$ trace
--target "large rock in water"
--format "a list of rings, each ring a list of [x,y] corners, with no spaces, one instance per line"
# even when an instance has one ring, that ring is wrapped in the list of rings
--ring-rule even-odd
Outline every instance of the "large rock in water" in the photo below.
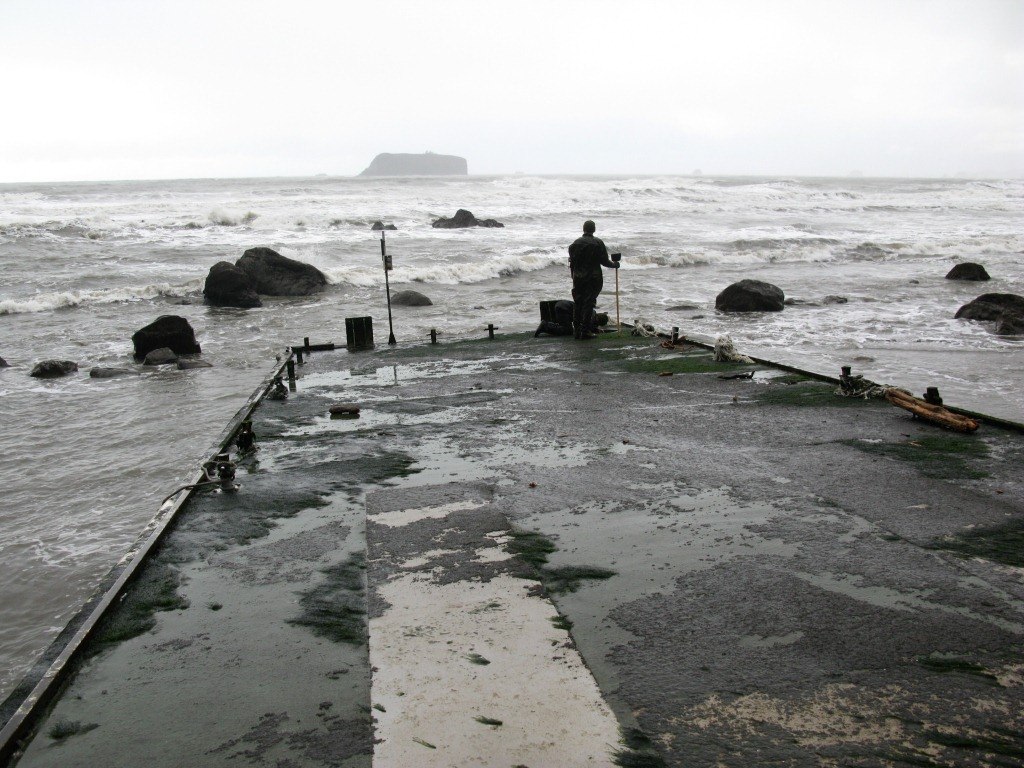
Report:
[[[45,360],[36,364],[30,372],[30,377],[41,378],[55,378],[67,375],[78,370],[78,364],[72,361],[52,360]]]
[[[950,280],[981,281],[989,280],[990,276],[982,264],[964,262],[955,265],[947,274],[945,278]]]
[[[410,290],[396,292],[393,296],[391,300],[393,304],[397,305],[412,306],[428,306],[432,305],[431,299],[425,295],[416,291]]]
[[[168,348],[177,354],[197,354],[201,352],[201,348],[195,337],[194,331],[186,319],[180,316],[166,315],[159,317],[152,323],[133,334],[134,354],[135,358],[144,358],[152,351],[163,348]]]
[[[248,274],[236,266],[226,261],[215,263],[210,270],[206,279],[203,293],[207,304],[215,306],[246,308],[261,307],[262,303],[257,294],[253,280]]]
[[[783,291],[778,287],[768,283],[756,280],[744,279],[727,287],[717,296],[715,305],[717,310],[728,312],[745,312],[782,311],[784,307],[785,296]]]
[[[257,293],[272,296],[307,296],[321,291],[328,281],[323,273],[311,265],[288,258],[269,248],[257,247],[246,250],[236,263],[237,267],[250,276]]]
[[[990,293],[982,295],[960,308],[955,314],[954,318],[981,321],[991,321],[998,323],[996,332],[1001,335],[1019,335],[1024,333],[1024,296],[1013,294]]]
[[[456,228],[487,227],[492,228],[505,226],[493,219],[479,220],[469,211],[464,209],[458,209],[454,217],[447,219],[443,218],[436,220],[432,223],[432,227],[437,228]]]
[[[468,175],[468,167],[466,159],[458,156],[436,154],[428,152],[421,154],[398,154],[386,153],[378,154],[360,176],[405,176],[428,175]]]

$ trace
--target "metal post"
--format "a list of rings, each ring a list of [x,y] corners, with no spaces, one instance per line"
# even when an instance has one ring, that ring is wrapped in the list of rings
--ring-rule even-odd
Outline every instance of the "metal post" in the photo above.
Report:
[[[289,380],[294,381],[295,377],[295,372],[294,361],[290,359],[287,362],[287,372]]]
[[[673,327],[672,330],[671,343],[674,345],[678,343],[679,339],[679,327]]]
[[[619,278],[618,276],[619,270],[615,268],[615,280],[616,302],[616,314],[617,332],[617,336],[621,337],[621,326],[619,304]]]
[[[303,353],[301,349],[296,349],[295,354],[296,360],[299,365],[303,365]]]
[[[437,333],[436,329],[431,329],[430,333],[431,343],[432,344],[437,344]]]
[[[492,324],[488,324],[487,328],[489,335],[490,340],[495,338],[494,332],[496,327]]]
[[[391,259],[386,253],[385,235],[383,230],[381,236],[381,252],[385,275],[389,325],[389,339],[388,343],[392,345],[396,344],[396,340],[393,331],[392,312],[391,308],[390,291],[388,272],[392,268]]]

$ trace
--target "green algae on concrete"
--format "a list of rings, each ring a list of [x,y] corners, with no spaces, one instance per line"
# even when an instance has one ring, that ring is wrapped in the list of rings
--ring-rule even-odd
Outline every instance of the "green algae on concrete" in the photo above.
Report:
[[[557,551],[557,547],[552,540],[538,533],[522,531],[513,531],[510,542],[506,545],[508,550],[535,567],[540,580],[548,592],[554,594],[576,591],[583,580],[604,580],[616,575],[615,571],[595,566],[578,565],[557,567],[550,567],[546,565],[548,561],[547,555]]]
[[[901,442],[891,442],[857,439],[840,441],[864,452],[887,458],[913,463],[924,476],[941,479],[974,480],[988,477],[988,472],[978,467],[978,463],[987,458],[990,453],[987,444],[976,435],[967,435],[939,430],[938,434]]]
[[[767,405],[785,406],[830,407],[857,407],[889,405],[883,401],[854,397],[846,397],[838,394],[836,385],[811,379],[797,374],[773,378],[756,391],[756,400]]]
[[[353,553],[347,560],[323,571],[326,580],[299,598],[303,614],[287,623],[308,628],[315,634],[335,642],[362,645],[367,641],[367,630],[365,604],[366,571],[365,556],[361,553]]]
[[[1012,567],[1024,567],[1024,522],[1016,521],[1002,526],[983,528],[975,528],[955,536],[945,537],[932,543],[929,548],[955,553],[963,558],[981,558]]]
[[[95,723],[84,724],[80,721],[72,721],[65,719],[60,719],[51,726],[47,733],[50,738],[55,741],[62,741],[73,736],[86,733],[100,726]]]
[[[506,546],[507,550],[529,563],[538,567],[548,562],[547,555],[558,549],[552,540],[538,533],[523,531],[513,531],[509,542]]]
[[[541,569],[544,584],[548,591],[555,594],[577,591],[584,580],[605,580],[617,575],[616,571],[595,566],[565,566],[561,567],[545,567]]]
[[[665,768],[666,762],[655,750],[654,742],[639,728],[631,727],[621,729],[620,743],[624,746],[613,754],[613,764],[622,768]]]
[[[176,569],[163,562],[151,561],[127,591],[118,609],[104,618],[94,639],[86,649],[86,655],[93,655],[106,648],[146,633],[156,626],[155,612],[181,610],[189,607],[189,602],[178,594],[180,577]]]
[[[989,671],[982,665],[977,662],[958,657],[951,657],[939,655],[934,655],[918,659],[918,663],[924,667],[935,672],[951,674],[956,673],[973,675],[993,685],[999,685],[998,677]]]
[[[715,361],[712,354],[705,350],[680,352],[674,351],[652,359],[634,354],[632,349],[621,349],[609,350],[604,358],[617,369],[630,373],[660,374],[667,373],[676,374],[699,373],[734,373],[751,369],[751,364],[747,363],[721,362]],[[645,345],[643,351],[648,350]]]
[[[953,733],[934,730],[922,731],[918,739],[920,746],[907,747],[891,751],[883,755],[870,756],[884,765],[904,765],[923,766],[927,768],[940,768],[963,765],[980,766],[1019,766],[1024,755],[1024,733],[993,726],[982,733],[973,729],[968,733]]]

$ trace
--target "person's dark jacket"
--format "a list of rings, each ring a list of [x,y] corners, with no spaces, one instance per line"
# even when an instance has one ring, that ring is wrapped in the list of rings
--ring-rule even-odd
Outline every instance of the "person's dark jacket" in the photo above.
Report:
[[[573,242],[569,247],[569,266],[573,278],[585,278],[602,275],[601,267],[616,268],[616,264],[610,260],[607,248],[601,239],[589,234],[585,234]]]

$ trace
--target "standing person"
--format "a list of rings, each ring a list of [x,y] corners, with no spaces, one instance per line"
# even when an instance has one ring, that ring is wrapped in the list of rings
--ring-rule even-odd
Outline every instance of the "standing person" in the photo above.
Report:
[[[574,339],[587,339],[594,338],[593,320],[597,299],[603,287],[603,277],[602,266],[615,269],[619,267],[618,263],[611,261],[606,247],[602,240],[593,236],[597,226],[591,219],[583,223],[583,235],[569,246],[569,267],[573,282],[572,294],[574,302],[573,323]]]

